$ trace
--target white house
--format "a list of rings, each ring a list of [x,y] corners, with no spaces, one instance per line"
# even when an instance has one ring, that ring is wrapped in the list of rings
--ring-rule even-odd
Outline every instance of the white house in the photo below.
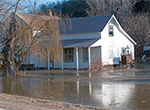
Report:
[[[76,70],[87,68],[91,66],[91,62],[96,58],[94,57],[101,59],[103,65],[110,65],[119,64],[119,61],[121,61],[121,55],[124,54],[132,54],[132,58],[134,59],[134,46],[136,43],[122,28],[114,15],[104,15],[100,16],[86,17],[67,19],[59,19],[58,21],[61,35],[60,38],[62,42],[62,48],[63,46],[62,53],[62,59],[61,64],[55,61],[55,57],[53,61],[54,62],[50,61],[50,56],[45,56],[45,60],[41,61],[38,61],[38,58],[37,60],[33,54],[29,55],[28,59],[28,63],[33,64],[35,64],[35,67],[44,67],[49,69],[52,68],[61,68],[62,70],[65,68],[71,69],[72,68],[76,68]],[[22,17],[20,14],[18,17]]]

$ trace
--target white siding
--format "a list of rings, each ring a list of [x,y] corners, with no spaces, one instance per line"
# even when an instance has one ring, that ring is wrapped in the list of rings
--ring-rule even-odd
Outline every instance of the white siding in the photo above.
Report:
[[[89,47],[98,47],[102,45],[102,40],[100,39],[92,45]]]
[[[30,54],[30,58],[29,56],[30,60],[30,64],[35,64],[35,68],[40,67],[48,68],[47,67],[47,60],[46,56],[44,56],[46,57],[41,59],[40,57],[33,54]]]
[[[101,36],[102,36],[100,40],[101,40],[102,50],[102,60],[103,64],[115,64],[119,63],[120,60],[121,62],[121,48],[123,47],[127,47],[127,45],[130,49],[131,52],[132,50],[132,56],[134,60],[134,44],[119,30],[117,26],[114,25],[114,35],[113,37],[109,37],[108,28],[109,25],[107,24],[104,29],[102,33],[101,32]],[[112,49],[113,53],[113,55],[109,55],[112,54],[111,52]],[[111,50],[110,49],[111,47]]]
[[[96,32],[98,33],[91,33],[79,34],[75,34],[61,35],[60,38],[61,40],[65,40],[68,39],[66,40],[71,39],[88,39],[97,38],[101,38],[101,36],[100,32]]]

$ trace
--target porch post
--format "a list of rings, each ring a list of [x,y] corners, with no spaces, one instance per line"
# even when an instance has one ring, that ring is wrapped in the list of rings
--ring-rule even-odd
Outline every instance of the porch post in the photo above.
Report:
[[[62,70],[64,70],[64,66],[63,55],[63,50],[62,48],[61,55],[61,60],[62,66]]]
[[[89,93],[91,97],[92,90],[92,86],[90,81],[89,84]]]
[[[80,83],[78,79],[77,82],[77,94],[79,94],[80,84],[78,83]]]
[[[47,57],[48,59],[47,66],[48,66],[47,69],[49,70],[50,69],[50,65],[49,54],[49,49],[47,52],[48,52],[47,56],[48,55]]]
[[[76,47],[76,69],[78,72],[79,68],[79,64],[78,51],[78,47]]]
[[[90,51],[90,47],[88,47],[88,61],[89,71],[91,68],[91,58]]]

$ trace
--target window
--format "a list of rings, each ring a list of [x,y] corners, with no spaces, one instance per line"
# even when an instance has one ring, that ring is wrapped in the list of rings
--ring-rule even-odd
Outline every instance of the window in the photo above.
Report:
[[[125,55],[130,54],[130,49],[127,45],[127,47],[122,47],[122,55]]]
[[[126,54],[130,54],[130,49],[127,45],[126,50]]]
[[[122,55],[125,55],[127,53],[125,51],[127,50],[124,48],[122,48]]]
[[[66,48],[68,49],[63,49],[63,57],[65,58],[63,58],[65,62],[73,62],[73,50],[75,49],[71,48]]]
[[[130,54],[129,51],[129,49],[126,49],[126,54]]]
[[[112,36],[114,36],[113,25],[109,25],[109,34],[110,38]]]
[[[88,48],[83,48],[83,62],[88,62]]]

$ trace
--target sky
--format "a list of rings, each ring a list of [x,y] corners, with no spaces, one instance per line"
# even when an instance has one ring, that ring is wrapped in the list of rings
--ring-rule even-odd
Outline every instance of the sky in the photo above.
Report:
[[[48,2],[55,2],[59,1],[60,2],[64,0],[37,0],[37,4],[38,3],[37,5],[42,4],[44,3],[45,4]]]
[[[21,3],[21,5],[23,5],[23,6],[28,7],[27,8],[23,10],[23,12],[25,12],[25,13],[28,12],[28,8],[30,10],[30,8],[33,9],[34,6],[34,3],[36,1],[36,7],[38,8],[40,4],[46,4],[46,3],[50,3],[50,2],[58,2],[58,1],[60,2],[65,0],[21,0],[20,4]],[[22,12],[22,11],[21,12]]]

